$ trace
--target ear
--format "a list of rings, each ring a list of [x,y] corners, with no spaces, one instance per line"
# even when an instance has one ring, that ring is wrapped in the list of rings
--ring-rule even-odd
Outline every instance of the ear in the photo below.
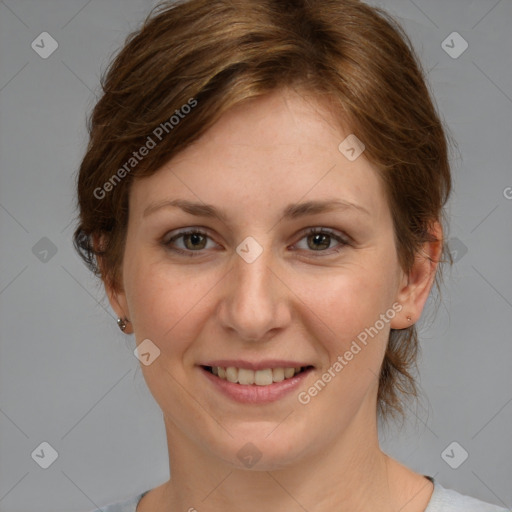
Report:
[[[101,274],[101,278],[104,285],[107,297],[111,306],[118,318],[123,318],[126,322],[126,328],[123,332],[126,334],[133,334],[133,327],[130,318],[128,306],[125,294],[119,283],[114,283],[111,278],[107,270],[104,258],[101,253],[106,245],[106,237],[105,233],[100,235],[93,235],[93,242],[95,250],[99,250],[100,252],[96,257]]]
[[[391,321],[390,325],[392,329],[403,329],[409,327],[419,319],[435,279],[437,267],[441,256],[443,245],[443,234],[441,224],[436,220],[430,227],[428,232],[430,236],[430,240],[424,243],[421,248],[415,256],[415,260],[413,266],[407,274],[402,272],[402,277],[399,289],[395,300],[402,305],[402,313],[398,315]],[[409,316],[411,320],[406,320]]]
[[[124,320],[126,324],[126,327],[123,332],[125,334],[134,334],[133,325],[130,319],[131,317],[129,313],[128,305],[126,300],[126,296],[124,291],[114,287],[113,285],[106,280],[103,281],[105,288],[105,290],[111,306],[118,318],[120,318]]]

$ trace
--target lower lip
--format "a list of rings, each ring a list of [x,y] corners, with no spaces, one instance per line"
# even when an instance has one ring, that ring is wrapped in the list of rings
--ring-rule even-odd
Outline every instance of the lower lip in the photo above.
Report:
[[[222,393],[228,397],[238,402],[259,404],[277,401],[281,398],[297,389],[312,370],[314,368],[310,368],[288,379],[265,386],[251,385],[242,385],[237,383],[233,383],[218,377],[202,367],[199,368],[209,381]]]

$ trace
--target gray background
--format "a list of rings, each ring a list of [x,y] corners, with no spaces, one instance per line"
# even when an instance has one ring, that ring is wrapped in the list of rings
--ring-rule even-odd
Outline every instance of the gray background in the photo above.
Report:
[[[161,412],[146,387],[133,351],[135,339],[122,335],[101,289],[72,249],[75,173],[86,146],[85,116],[94,104],[101,71],[129,32],[136,27],[155,2],[139,0],[60,0],[0,0],[0,223],[1,230],[0,317],[0,512],[85,511],[154,487],[168,479],[167,449]],[[424,397],[418,406],[410,407],[407,427],[382,429],[382,445],[392,455],[419,472],[434,476],[446,487],[512,508],[512,388],[511,384],[512,342],[512,198],[512,69],[512,2],[508,0],[388,0],[375,2],[397,16],[411,36],[428,74],[439,110],[460,146],[452,158],[455,192],[449,204],[451,245],[458,261],[447,275],[441,305],[435,314],[432,300],[420,324],[422,340],[421,380]],[[48,59],[42,59],[30,45],[43,32],[48,32],[60,45]],[[470,454],[466,461],[454,470],[440,456],[454,440]],[[441,43],[455,30],[468,42],[469,48],[456,59],[447,54]],[[58,452],[58,457],[48,469],[41,468],[30,455],[45,441]],[[456,446],[449,459],[452,464],[461,460],[462,449]],[[449,45],[461,49],[460,41]]]

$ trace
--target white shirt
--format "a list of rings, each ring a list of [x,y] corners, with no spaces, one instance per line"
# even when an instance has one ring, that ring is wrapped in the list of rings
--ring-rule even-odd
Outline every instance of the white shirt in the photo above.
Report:
[[[454,490],[444,488],[434,479],[428,477],[434,484],[434,490],[428,505],[424,512],[512,512],[499,506],[487,503],[466,495],[463,495]],[[91,512],[135,512],[140,499],[149,491],[136,495],[125,501],[113,503]]]

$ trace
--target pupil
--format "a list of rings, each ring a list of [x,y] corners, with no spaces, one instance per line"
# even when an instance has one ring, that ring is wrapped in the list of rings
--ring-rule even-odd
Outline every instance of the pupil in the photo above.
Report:
[[[192,246],[191,248],[197,248],[198,246],[196,244],[198,241],[199,243],[202,236],[201,234],[194,233],[196,234],[189,234],[186,239],[191,242]],[[189,245],[191,244],[186,244]]]
[[[323,239],[324,241],[323,247],[327,247],[329,246],[329,242],[325,243],[325,241],[328,237],[328,235],[323,234],[319,233],[321,234],[316,234],[312,235],[314,240],[316,241],[320,241]],[[320,246],[318,245],[314,245],[315,248],[319,248]]]

